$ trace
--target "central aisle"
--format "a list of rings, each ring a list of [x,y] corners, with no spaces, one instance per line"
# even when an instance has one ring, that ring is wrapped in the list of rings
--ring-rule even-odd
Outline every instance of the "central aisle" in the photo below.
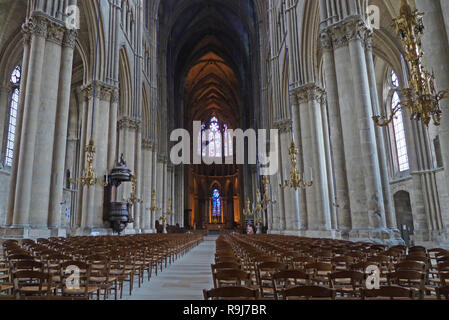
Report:
[[[154,270],[150,282],[146,278],[140,289],[136,284],[131,296],[129,296],[129,289],[128,285],[124,285],[123,296],[123,300],[203,300],[203,289],[209,289],[213,288],[213,284],[211,270],[211,265],[214,260],[216,237],[209,237],[209,238],[170,265],[156,276]]]

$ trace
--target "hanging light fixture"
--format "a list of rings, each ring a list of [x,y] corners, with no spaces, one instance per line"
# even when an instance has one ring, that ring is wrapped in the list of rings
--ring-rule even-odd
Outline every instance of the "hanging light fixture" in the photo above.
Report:
[[[95,79],[96,77],[98,54],[99,35],[100,27],[100,19],[101,11],[100,3],[98,4],[97,30],[93,72],[92,81],[92,87],[93,91],[92,98],[92,104],[91,127],[91,134],[88,145],[85,148],[86,155],[87,161],[87,166],[83,171],[81,177],[74,179],[69,179],[70,184],[76,184],[78,181],[83,187],[86,186],[89,188],[98,183],[104,187],[108,186],[107,178],[107,174],[104,182],[97,178],[93,165],[96,149],[93,136],[94,118],[95,114],[96,88],[97,83]]]
[[[300,173],[297,168],[297,162],[296,158],[299,151],[292,139],[291,145],[289,149],[289,154],[291,158],[292,170],[289,179],[285,180],[284,184],[280,184],[280,187],[283,188],[289,187],[295,190],[295,191],[299,189],[304,189],[313,185],[313,181],[312,170],[311,171],[311,181],[305,181],[303,177],[304,175]]]
[[[409,81],[408,88],[399,91],[402,100],[392,107],[391,117],[379,116],[372,117],[377,127],[384,127],[391,123],[399,111],[406,109],[410,111],[412,120],[422,121],[427,127],[432,119],[436,126],[440,125],[441,116],[442,112],[439,104],[442,99],[449,98],[449,90],[445,90],[437,92],[435,86],[435,78],[434,73],[430,74],[424,66],[422,60],[424,55],[422,47],[422,37],[425,28],[423,22],[424,13],[413,11],[406,0],[402,0],[400,12],[400,16],[393,20],[395,29],[405,51],[405,59],[409,65],[411,76]]]

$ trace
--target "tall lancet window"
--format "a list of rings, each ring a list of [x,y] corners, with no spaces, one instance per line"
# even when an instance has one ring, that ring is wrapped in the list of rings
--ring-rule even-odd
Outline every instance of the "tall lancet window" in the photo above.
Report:
[[[21,70],[20,66],[16,66],[11,75],[10,80],[11,87],[12,91],[10,102],[8,122],[8,127],[6,144],[5,155],[5,165],[11,167],[13,163],[14,146],[15,142],[16,135],[17,119],[18,106],[20,93],[20,88]]]
[[[224,151],[224,156],[233,156],[233,146],[231,136],[227,124],[221,124],[216,116],[214,116],[209,120],[208,125],[203,124],[201,127],[201,131],[198,138],[198,154],[202,154],[200,155],[205,156],[208,149],[209,151],[208,156],[213,158],[216,157],[222,157]]]
[[[215,218],[220,218],[221,216],[221,199],[220,192],[218,189],[214,189],[212,195],[212,217]]]
[[[409,164],[405,132],[402,111],[400,110],[393,119],[392,127],[393,127],[394,144],[396,153],[396,159],[399,172],[403,172],[410,169]],[[397,90],[399,86],[399,80],[395,72],[391,70],[390,78],[391,82],[391,86],[394,91],[391,101],[391,108],[396,106],[400,100]]]

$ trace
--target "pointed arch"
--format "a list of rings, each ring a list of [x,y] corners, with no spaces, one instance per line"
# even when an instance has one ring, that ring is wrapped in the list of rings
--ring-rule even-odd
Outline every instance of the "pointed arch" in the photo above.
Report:
[[[131,117],[132,113],[132,92],[133,92],[131,76],[131,72],[128,55],[125,47],[121,47],[119,55],[119,117]]]

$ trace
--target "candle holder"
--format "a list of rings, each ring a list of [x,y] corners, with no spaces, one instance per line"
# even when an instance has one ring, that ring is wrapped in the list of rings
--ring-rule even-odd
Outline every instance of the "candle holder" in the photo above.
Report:
[[[409,88],[399,91],[402,95],[401,100],[392,109],[390,117],[382,116],[374,116],[373,119],[377,127],[384,127],[391,123],[398,113],[404,109],[409,109],[412,120],[422,121],[427,127],[432,119],[436,126],[440,125],[442,111],[440,107],[440,100],[449,98],[449,90],[445,90],[437,92],[435,84],[435,78],[434,73],[430,74],[423,65],[423,61],[424,53],[422,47],[422,38],[425,28],[423,22],[424,13],[413,11],[406,0],[402,0],[400,12],[400,17],[393,19],[395,29],[404,49],[405,53],[404,57],[409,66],[411,78],[409,80]]]
[[[88,145],[86,146],[85,151],[87,154],[87,167],[83,171],[82,176],[76,179],[69,178],[69,182],[74,185],[79,182],[83,188],[85,185],[88,189],[98,183],[99,184],[104,187],[108,186],[108,182],[106,178],[105,181],[102,181],[96,177],[95,169],[93,168],[93,164],[96,151],[96,147],[95,146],[93,137],[91,135]]]
[[[285,180],[284,184],[280,184],[280,187],[284,189],[285,188],[289,187],[294,189],[295,191],[299,189],[305,189],[312,186],[313,184],[313,176],[311,180],[312,181],[306,181],[303,179],[303,175],[300,174],[297,169],[297,155],[299,151],[295,144],[293,140],[292,141],[289,150],[289,154],[291,158],[292,170],[290,174],[290,178],[287,180]]]

